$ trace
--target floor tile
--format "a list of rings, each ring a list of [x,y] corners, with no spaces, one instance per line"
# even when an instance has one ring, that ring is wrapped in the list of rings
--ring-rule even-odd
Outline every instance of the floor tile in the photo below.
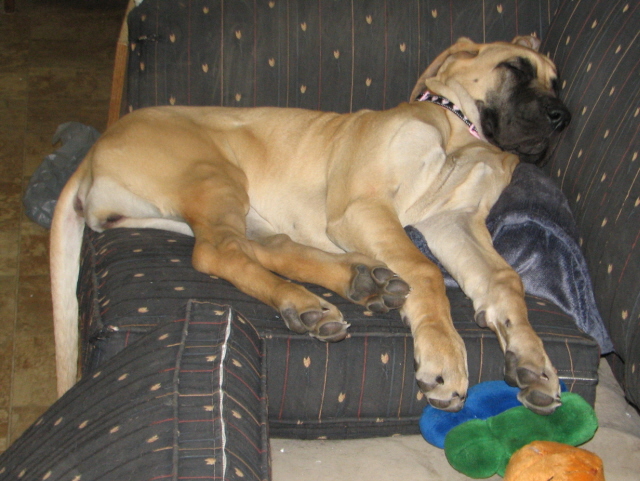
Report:
[[[3,207],[0,210],[0,230],[5,231],[15,229],[19,227],[19,222],[22,211],[22,185],[17,182],[4,182],[0,178],[0,205]]]
[[[78,105],[76,100],[72,101],[65,99],[55,100],[45,99],[35,99],[30,101],[30,108],[28,114],[28,132],[36,132],[53,137],[53,135],[60,124],[71,121],[75,121],[92,126],[102,132],[106,128],[106,124],[108,116],[108,100],[96,99],[82,105]]]
[[[6,44],[2,43],[2,49],[0,49],[0,72],[26,72],[28,65],[27,61],[28,57],[28,40],[19,40]],[[10,34],[2,34],[0,31],[0,35],[12,35]]]
[[[27,88],[27,73],[25,68],[25,72],[4,72],[0,71],[0,96],[4,98],[10,98],[19,99],[25,97]]]
[[[2,48],[0,50],[0,72],[12,72],[22,68],[26,68],[28,59],[29,47],[29,29],[30,21],[29,16],[22,14],[16,14],[12,15],[2,15],[0,18],[0,35]]]
[[[17,315],[16,328],[18,333],[32,335],[36,336],[41,334],[45,334],[49,336],[53,336],[53,329],[50,282],[49,275],[24,275],[20,276],[20,284],[17,301]]]
[[[21,236],[20,240],[21,244],[19,264],[21,279],[25,276],[31,277],[36,276],[46,277],[48,285],[49,267],[49,257],[48,253],[49,247],[49,230],[25,218],[21,226]]]
[[[13,347],[13,335],[9,336],[0,335],[0,411],[4,410],[9,411],[10,407],[12,381],[13,359],[14,352]],[[2,438],[2,430],[0,427],[0,438]],[[0,416],[0,426],[2,422],[1,415]]]
[[[23,170],[24,177],[30,177],[42,163],[45,157],[54,152],[61,145],[52,143],[54,132],[45,132],[39,131],[37,132],[26,132],[25,139]]]
[[[9,420],[10,437],[9,442],[13,442],[43,414],[47,410],[50,405],[50,403],[42,405],[33,405],[17,407],[12,408]]]
[[[114,36],[114,42],[95,42],[90,38],[82,39],[78,39],[73,42],[62,40],[35,39],[30,41],[31,46],[29,58],[29,66],[35,68],[51,67],[77,69],[82,68],[101,67],[114,61],[115,43],[117,36]]]
[[[0,453],[4,451],[8,447],[9,443],[9,410],[5,408],[0,408]]]
[[[50,406],[56,399],[56,385],[53,334],[38,334],[22,333],[18,331],[15,336],[14,353],[14,368],[12,391],[12,410],[33,406]]]
[[[19,234],[21,210],[21,187],[19,184],[10,182],[0,182],[0,205],[2,205],[2,209],[0,209],[0,275],[17,275],[17,271],[19,251]]]
[[[0,180],[16,184],[21,182],[23,174],[24,149],[25,135],[24,131],[17,131],[9,129],[5,129],[0,126]]]
[[[9,231],[0,230],[0,276],[15,276],[17,279],[18,271],[18,263],[20,244],[19,246],[20,236],[19,229],[16,229]]]
[[[0,275],[0,342],[4,339],[12,338],[14,332],[17,306],[17,278],[13,275]],[[4,356],[3,351],[0,350],[0,356]]]
[[[3,434],[3,418],[2,411],[8,412],[10,405],[10,394],[14,352],[13,348],[15,329],[15,324],[17,304],[17,284],[15,276],[0,276],[0,449],[1,449]],[[4,422],[8,422],[8,418],[4,416]]]
[[[37,16],[32,19],[29,62],[29,66],[36,67],[56,66],[62,68],[77,68],[108,65],[113,62],[115,49],[122,18],[119,14],[107,14],[85,15],[72,13],[47,19]]]
[[[56,100],[82,97],[94,100],[98,99],[109,101],[112,69],[42,68],[33,67],[29,71],[29,83],[28,87],[29,95],[41,99],[51,99]]]
[[[26,126],[27,114],[27,98],[18,98],[0,97],[0,123],[3,127],[3,129],[16,130],[24,130]]]
[[[38,12],[30,17],[30,40],[66,41],[70,44],[93,40],[93,45],[109,44],[112,40],[116,40],[123,17],[121,9],[117,9],[65,8],[65,4],[71,3],[63,0],[51,1],[53,11]],[[88,0],[79,0],[77,4],[89,4]],[[45,2],[37,2],[43,9]],[[62,11],[56,12],[61,7]]]

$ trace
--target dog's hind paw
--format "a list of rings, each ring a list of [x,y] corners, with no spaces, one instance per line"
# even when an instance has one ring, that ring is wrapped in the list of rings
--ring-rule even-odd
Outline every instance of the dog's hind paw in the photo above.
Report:
[[[344,339],[348,333],[349,324],[344,320],[342,315],[339,310],[330,304],[327,303],[318,309],[310,309],[300,313],[293,307],[289,307],[282,310],[281,314],[287,326],[295,332],[300,333],[308,332],[312,336],[320,340],[328,342],[336,342]]]
[[[410,291],[410,286],[393,272],[385,267],[370,267],[363,264],[358,264],[353,267],[354,273],[348,293],[349,299],[359,304],[363,305],[372,312],[385,313],[392,309],[399,309],[403,304]]]

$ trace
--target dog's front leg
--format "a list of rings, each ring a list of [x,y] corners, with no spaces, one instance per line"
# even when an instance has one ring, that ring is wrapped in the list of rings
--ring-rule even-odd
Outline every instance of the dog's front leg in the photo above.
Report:
[[[384,204],[372,200],[352,202],[341,215],[329,221],[328,234],[337,245],[350,252],[360,252],[384,263],[411,286],[411,290],[401,310],[402,319],[410,326],[413,335],[416,378],[421,390],[425,393],[430,404],[437,408],[449,411],[458,411],[463,406],[468,386],[468,374],[465,345],[453,325],[443,279],[439,269],[418,250],[408,237],[392,208]]]
[[[542,414],[552,413],[560,403],[559,379],[544,349],[542,342],[529,323],[522,282],[517,274],[495,250],[485,223],[485,216],[477,210],[462,210],[451,212],[443,212],[415,225],[425,237],[433,253],[460,285],[463,290],[473,301],[476,321],[481,327],[488,327],[495,332],[505,355],[505,380],[512,385],[520,387],[519,400],[532,411]]]

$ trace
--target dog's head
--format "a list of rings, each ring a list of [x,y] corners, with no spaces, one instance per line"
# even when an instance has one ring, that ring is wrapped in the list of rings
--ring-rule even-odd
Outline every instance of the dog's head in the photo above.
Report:
[[[504,150],[517,154],[522,161],[539,164],[544,161],[552,135],[563,130],[569,123],[571,116],[568,110],[558,97],[558,81],[555,64],[545,55],[538,53],[539,39],[530,37],[515,37],[512,43],[500,42],[488,44],[477,44],[466,38],[462,38],[439,56],[434,61],[421,76],[410,98],[414,99],[425,89],[425,85],[431,77],[446,85],[456,82],[474,99],[479,112],[480,123],[484,136],[493,144]]]

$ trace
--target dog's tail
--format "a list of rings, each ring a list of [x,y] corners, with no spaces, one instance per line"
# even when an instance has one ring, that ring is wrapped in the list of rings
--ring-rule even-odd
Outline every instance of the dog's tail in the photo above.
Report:
[[[84,223],[83,212],[83,201],[80,197],[80,190],[86,178],[88,163],[83,161],[64,187],[56,205],[50,235],[50,266],[56,357],[57,390],[60,397],[76,383],[78,352],[78,305],[76,293],[79,270],[80,254],[83,236]]]

